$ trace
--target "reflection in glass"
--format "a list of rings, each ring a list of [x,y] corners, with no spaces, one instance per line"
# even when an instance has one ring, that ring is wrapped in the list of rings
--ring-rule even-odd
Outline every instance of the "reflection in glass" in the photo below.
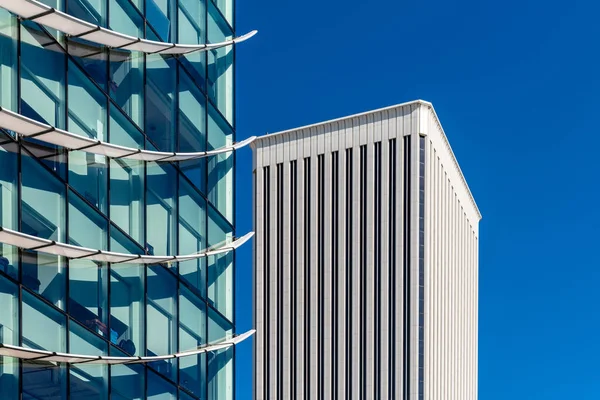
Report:
[[[54,309],[26,291],[23,291],[22,318],[22,338],[24,347],[61,352],[66,352],[66,316]],[[36,363],[23,362],[23,399],[36,399],[41,398],[45,399],[60,400],[66,398],[66,365],[40,362]]]
[[[96,262],[88,260],[70,260],[69,265],[69,312],[72,317],[80,322],[89,329],[108,340],[116,342],[115,331],[107,327],[107,299],[108,281],[106,264]]]
[[[184,179],[180,178],[179,199],[179,254],[191,254],[199,252],[207,248],[206,234],[206,203],[201,197]],[[179,273],[183,277],[191,284],[200,290],[200,293],[205,297],[205,283],[206,279],[205,272],[206,258],[197,259],[179,263]]]
[[[65,56],[61,47],[51,38],[46,35],[37,24],[27,21],[21,24],[21,114],[58,128],[65,128]]]
[[[220,312],[228,318],[233,318],[233,252],[208,257],[208,295],[209,303],[215,307]],[[208,236],[210,248],[216,245],[232,238],[233,234],[232,227],[211,207],[209,207]]]
[[[179,152],[197,152],[206,150],[206,98],[200,91],[183,68],[180,68],[179,99]],[[192,182],[195,186],[205,193],[206,189],[205,180],[206,157],[178,163],[184,173]]]
[[[176,0],[145,0],[146,12],[146,17],[149,23],[155,30],[159,37],[159,41],[170,42],[174,42],[177,40],[172,35],[174,34],[176,27],[176,11]],[[155,38],[148,37],[149,39],[156,40]]]
[[[181,351],[193,349],[201,345],[206,343],[206,314],[205,307],[201,301],[185,287],[181,287],[179,299],[180,322],[179,333],[179,347]],[[205,362],[206,354],[186,357],[179,359],[180,367],[179,384],[197,396],[203,397],[205,390]]]
[[[67,12],[77,18],[91,23],[95,25],[106,26],[106,19],[107,9],[106,1],[100,0],[69,0],[67,3]]]
[[[75,364],[70,366],[69,370],[70,376],[70,399],[75,400],[102,400],[107,399],[108,395],[107,381],[108,375],[108,365],[97,365]],[[107,343],[76,323],[71,323],[69,337],[69,352],[75,354],[96,355],[98,356],[107,354]]]
[[[73,63],[69,61],[69,78],[68,83],[69,109],[68,131],[106,142],[106,98]],[[82,151],[69,152],[69,184],[102,211],[106,210],[107,177],[106,172],[106,157]]]
[[[147,328],[147,355],[151,356],[172,354],[177,352],[177,283],[173,275],[161,266],[147,268],[147,316],[146,320]],[[177,370],[177,359],[169,359],[171,360],[159,361],[149,364],[158,372],[173,380],[176,380]]]
[[[177,391],[175,387],[157,374],[150,370],[148,370],[147,384],[148,388],[147,397],[148,400],[177,400]]]
[[[179,0],[179,16],[178,42],[188,44],[202,44],[206,43],[206,9],[204,0]],[[179,58],[186,67],[202,90],[205,90],[206,64],[206,52],[194,52]]]
[[[78,246],[102,250],[107,250],[107,220],[70,190],[69,195],[69,243]]]
[[[177,228],[177,216],[175,208],[175,199],[177,179],[177,172],[171,165],[163,163],[159,165],[155,163],[147,163],[147,208],[146,212],[147,220],[147,245],[149,254],[162,255],[172,255],[176,253],[175,241],[176,237],[175,233]]]
[[[17,89],[17,44],[16,40],[18,31],[18,26],[16,17],[4,9],[0,9],[0,51],[2,55],[0,59],[0,106],[11,110],[16,111]]]
[[[157,55],[147,55],[146,72],[147,76],[146,89],[146,118],[145,131],[148,136],[160,151],[175,151],[175,113],[176,63],[174,58]]]
[[[136,264],[119,264],[112,267],[110,273],[110,328],[111,342],[115,343],[121,350],[129,355],[144,355],[144,278],[145,266]],[[111,226],[111,251],[135,254],[141,254],[143,250],[115,228]]]
[[[144,89],[143,83],[144,57],[143,53],[114,50],[110,52],[110,74],[108,91],[110,95],[116,102],[139,127],[144,127],[143,115]],[[134,6],[129,0],[110,0],[110,28],[116,31],[136,37],[143,37],[144,25],[142,18]],[[142,0],[133,1],[140,9]]]
[[[19,345],[18,319],[18,289],[16,285],[0,275],[0,311],[0,339],[2,343]],[[18,360],[14,358],[0,356],[0,386],[3,399],[10,400],[14,400],[18,399],[18,390],[19,368]]]
[[[208,398],[217,400],[228,399],[233,399],[233,347],[215,352],[208,353]],[[214,311],[209,309],[209,342],[220,340],[233,334],[233,328],[231,324]]]
[[[25,155],[21,157],[22,167],[22,222],[21,231],[28,234],[65,243],[65,186],[32,158]],[[33,251],[24,251],[22,257],[23,283],[35,292],[40,294],[57,306],[64,308],[65,280],[65,259],[62,257],[44,254]]]
[[[234,46],[227,46],[208,51],[208,94],[210,99],[216,104],[219,110],[232,125],[233,121],[233,80]],[[223,19],[211,1],[209,1],[208,26],[208,42],[215,43],[233,39],[233,33],[227,24]]]
[[[234,173],[233,164],[234,158],[233,153],[230,152],[207,158],[208,172],[208,199],[229,221],[233,221],[233,199]],[[233,141],[233,130],[210,104],[208,116],[208,144],[209,150],[232,145]]]
[[[0,226],[10,229],[18,230],[18,201],[17,172],[17,154],[18,148],[16,144],[12,143],[8,143],[0,146]],[[18,248],[0,243],[0,270],[13,278],[17,278],[18,274]]]
[[[145,399],[144,394],[144,367],[140,365],[115,365],[111,367],[111,400],[141,400]],[[125,354],[118,353],[116,354],[110,354],[116,356],[124,356]]]

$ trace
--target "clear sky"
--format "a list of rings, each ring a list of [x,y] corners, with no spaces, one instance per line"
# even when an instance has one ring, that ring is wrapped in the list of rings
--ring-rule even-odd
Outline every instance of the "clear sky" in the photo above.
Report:
[[[259,29],[259,35],[237,47],[237,138],[282,130],[416,99],[432,101],[483,216],[480,226],[479,400],[536,399],[600,399],[600,262],[598,256],[600,233],[600,132],[600,3],[596,1],[498,1],[308,0],[238,0],[237,32]],[[237,251],[237,329],[241,332],[252,327],[252,248],[248,245]],[[251,150],[237,152],[237,223],[240,234],[252,229]],[[252,398],[252,345],[248,342],[237,346],[237,398],[243,400]]]

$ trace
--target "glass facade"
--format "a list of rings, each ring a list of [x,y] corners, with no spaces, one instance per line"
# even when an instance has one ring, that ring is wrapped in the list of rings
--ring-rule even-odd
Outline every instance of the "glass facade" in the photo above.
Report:
[[[0,8],[0,106],[33,119],[87,137],[124,146],[162,151],[197,152],[233,144],[234,138],[234,46],[179,56],[147,54],[107,48],[19,18]],[[89,248],[136,254],[191,254],[231,239],[234,233],[234,157],[232,153],[175,163],[157,163],[115,158],[66,149],[0,129],[0,226],[35,236]],[[63,258],[0,244],[0,343],[39,349],[80,354],[122,356],[167,355],[223,339],[234,332],[234,252],[169,265],[115,264]],[[0,357],[0,396],[1,400],[34,399],[186,399],[233,399],[234,349],[229,349],[143,365],[69,365]],[[84,20],[123,33],[155,40],[194,44],[227,40],[234,36],[233,0],[42,0],[46,4]]]

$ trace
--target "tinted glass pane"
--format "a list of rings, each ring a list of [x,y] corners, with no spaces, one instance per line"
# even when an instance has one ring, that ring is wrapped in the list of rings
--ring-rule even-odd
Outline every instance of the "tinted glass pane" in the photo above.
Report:
[[[167,271],[162,267],[158,266],[147,269],[147,283],[148,287],[147,300],[147,355],[165,355],[177,353],[177,283],[173,275]],[[166,360],[157,362],[151,364],[154,369],[173,380],[176,380],[176,376],[177,360]]]
[[[132,365],[128,366],[122,365],[116,365],[111,367],[111,400],[140,400],[145,399],[144,394],[144,367],[137,365]]]
[[[107,250],[107,220],[75,194],[69,191],[69,242],[75,245],[94,249]]]
[[[187,73],[182,69],[180,69],[179,100],[179,152],[198,152],[206,150],[206,98],[195,85]],[[197,187],[203,192],[206,190],[205,179],[206,158],[199,158],[199,159],[180,162],[180,167],[191,181]]]
[[[209,303],[211,304],[228,318],[233,318],[233,253],[232,252],[214,256],[208,257],[208,293]],[[231,226],[210,206],[208,229],[209,245],[213,247],[232,239],[233,234]]]
[[[232,221],[233,217],[233,190],[234,182],[233,153],[227,153],[216,156],[207,158],[208,170],[208,199],[225,217]],[[209,106],[208,123],[208,145],[209,149],[214,149],[232,145],[233,141],[233,132],[231,128],[212,106]]]
[[[233,399],[233,348],[209,353],[208,360],[208,399]],[[231,324],[220,316],[215,312],[209,309],[209,342],[217,341],[227,337],[231,337],[233,333],[233,328]]]
[[[201,0],[179,0],[179,17],[178,42],[186,44],[202,44],[206,43],[206,15],[205,2]],[[204,90],[206,85],[205,81],[206,75],[206,52],[195,52],[180,58],[180,59],[187,69],[192,75],[197,84]]]
[[[67,12],[76,17],[96,25],[106,26],[106,0],[69,0],[67,3]]]
[[[208,87],[207,89],[209,97],[229,122],[233,124],[233,69],[234,55],[233,46],[228,46],[208,51]],[[232,39],[233,36],[231,30],[219,13],[213,3],[209,0],[208,33],[208,42],[215,43]]]
[[[18,220],[17,222],[18,210],[17,163],[17,154],[18,148],[16,144],[9,143],[0,146],[0,226],[18,231]],[[4,244],[0,244],[0,270],[14,278],[18,277],[18,269],[17,248]]]
[[[198,297],[183,287],[181,286],[179,300],[180,321],[179,334],[179,347],[181,351],[192,350],[206,342],[206,316],[205,307]],[[196,396],[203,397],[205,393],[205,354],[181,358],[179,361],[180,365],[180,372],[179,379],[180,385],[196,395]]]
[[[180,178],[179,213],[179,254],[191,254],[203,251],[207,248],[206,233],[206,203],[201,197],[184,179]],[[200,258],[198,259],[179,263],[179,272],[186,280],[199,289],[202,295],[205,295],[205,272],[206,258]]]
[[[24,291],[23,295],[22,316],[22,334],[23,346],[32,348],[63,352],[66,352],[66,317],[34,296]],[[38,364],[23,362],[23,399],[36,399],[40,398],[58,400],[66,398],[66,369],[64,365],[57,366],[53,364]]]
[[[27,156],[22,156],[22,232],[35,236],[65,243],[65,189],[64,184],[60,182],[33,159]],[[65,258],[32,251],[24,251],[23,256],[23,283],[37,293],[41,294],[53,303],[62,308],[64,307],[65,281]]]
[[[147,163],[147,208],[146,212],[147,218],[147,239],[149,254],[162,255],[170,255],[176,253],[175,240],[175,234],[177,227],[177,215],[175,211],[175,201],[177,178],[177,174],[174,168],[167,164]]]
[[[153,56],[147,56],[146,73],[147,73],[146,92],[146,133],[160,151],[175,151],[175,97],[176,79],[175,60],[172,58],[164,58],[158,54]]]
[[[173,42],[176,40],[172,37],[172,33],[175,32],[176,22],[176,0],[145,0],[146,8],[146,18],[162,41]]]
[[[16,17],[5,10],[1,8],[0,13],[0,51],[2,55],[0,59],[0,105],[6,109],[16,110],[17,92],[17,74],[16,70],[17,62],[17,44],[16,40],[18,27]]]
[[[28,22],[21,25],[21,113],[29,117],[49,124],[55,127],[65,128],[65,56],[61,47],[39,29],[38,25]]]
[[[137,264],[113,264],[111,268],[110,291],[110,304],[111,314],[110,318],[111,338],[112,343],[115,333],[117,337],[116,342],[121,350],[131,355],[144,355],[144,278],[145,266]],[[115,229],[111,227],[111,251],[134,254],[142,254],[142,249]]]
[[[107,324],[107,306],[108,272],[105,264],[95,262],[87,260],[70,260],[69,265],[69,292],[70,296],[69,311],[71,316],[96,333],[116,342],[115,334],[112,329],[108,329]]]
[[[108,366],[104,365],[97,365],[75,364],[70,367],[70,395],[72,400],[100,400],[107,399],[108,395]],[[98,356],[107,354],[107,344],[100,338],[75,323],[71,323],[70,327],[69,342],[70,352],[76,354],[94,355]]]
[[[15,345],[19,345],[18,324],[18,287],[0,275],[0,311],[0,339],[2,343]],[[10,357],[0,357],[0,386],[3,399],[10,400],[16,400],[18,397],[18,389],[19,367],[18,360]]]
[[[157,374],[149,370],[148,373],[148,387],[147,398],[150,400],[177,400],[177,391],[175,387]]]

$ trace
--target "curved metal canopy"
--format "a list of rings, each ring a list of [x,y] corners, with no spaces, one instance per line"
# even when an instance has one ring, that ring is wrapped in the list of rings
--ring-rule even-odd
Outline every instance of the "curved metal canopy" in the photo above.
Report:
[[[130,264],[153,264],[177,262],[181,262],[229,252],[235,250],[247,241],[253,236],[254,232],[251,232],[239,238],[233,238],[234,240],[218,247],[199,253],[185,255],[167,256],[141,255],[122,253],[92,249],[56,242],[52,240],[45,239],[0,227],[0,243],[14,246],[28,250],[32,250],[55,255],[62,256],[73,259],[83,259],[102,262],[109,262],[113,264],[125,263]]]
[[[162,42],[144,39],[116,32],[82,20],[48,6],[36,0],[0,0],[0,7],[4,8],[25,19],[39,23],[62,32],[68,35],[115,48],[142,52],[150,54],[156,53],[165,54],[184,54],[196,51],[206,51],[242,42],[254,36],[258,31],[254,30],[244,35],[223,42],[208,44],[182,44]]]
[[[122,364],[148,363],[196,355],[211,351],[215,351],[225,349],[243,341],[255,333],[255,330],[251,330],[243,334],[195,349],[173,354],[161,356],[131,357],[100,356],[88,355],[82,355],[39,350],[4,344],[0,344],[0,356],[7,356],[31,361],[60,362],[74,364],[84,363],[87,364],[109,364],[113,365]]]
[[[257,138],[253,136],[235,144],[208,151],[196,152],[184,152],[180,153],[152,151],[126,147],[113,144],[89,138],[53,127],[0,107],[0,127],[13,131],[22,135],[73,150],[80,150],[90,153],[102,155],[114,158],[124,158],[142,161],[152,161],[156,162],[167,161],[182,161],[216,155],[236,150],[249,144]]]

